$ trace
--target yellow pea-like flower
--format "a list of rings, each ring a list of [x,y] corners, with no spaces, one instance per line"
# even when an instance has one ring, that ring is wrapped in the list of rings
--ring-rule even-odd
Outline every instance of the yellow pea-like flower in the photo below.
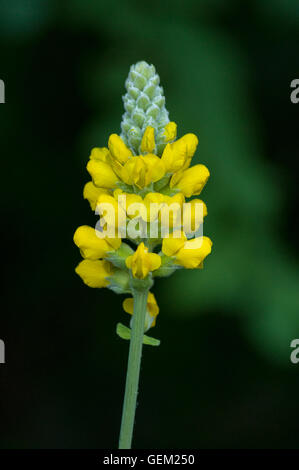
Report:
[[[94,159],[90,159],[87,165],[87,170],[91,176],[93,181],[94,185],[100,188],[108,189],[112,189],[116,187],[119,180],[116,174],[108,163],[103,161]]]
[[[206,166],[199,164],[187,169],[176,173],[173,175],[170,181],[170,187],[179,189],[186,197],[190,197],[194,195],[199,195],[207,181],[210,175],[209,171]]]
[[[183,168],[186,162],[190,162],[196,150],[198,143],[198,138],[194,134],[190,133],[184,136],[171,144],[167,144],[163,152],[161,159],[164,163],[166,172],[174,173]]]
[[[92,181],[89,181],[89,182],[85,184],[83,191],[83,197],[89,201],[90,206],[92,210],[96,210],[97,201],[100,195],[105,194],[109,194],[108,190],[103,188],[99,188],[94,185]]]
[[[162,251],[165,255],[170,256],[175,258],[175,262],[180,265],[187,269],[193,269],[201,267],[203,260],[211,253],[212,245],[211,240],[207,237],[200,237],[189,240],[187,240],[183,233],[180,238],[172,238],[164,239],[162,245]]]
[[[146,317],[145,326],[145,331],[149,329],[150,327],[154,327],[156,323],[156,318],[159,313],[159,308],[155,297],[153,293],[149,292],[148,294],[147,303]],[[134,311],[134,300],[131,296],[131,298],[126,298],[123,302],[123,310],[131,315],[133,315]]]
[[[76,272],[81,278],[86,285],[93,288],[100,288],[109,286],[109,281],[107,278],[113,274],[113,268],[111,263],[105,260],[93,260],[85,259],[79,263],[75,270]]]
[[[147,246],[146,248],[143,242],[138,245],[138,247],[134,254],[126,258],[126,266],[133,271],[131,272],[135,278],[142,279],[146,278],[149,272],[153,271],[159,268],[161,264],[161,257],[154,253],[149,253]]]
[[[121,138],[121,137],[116,134],[111,134],[109,138],[108,145],[112,158],[121,164],[122,164],[126,163],[129,158],[133,156],[132,152],[125,144]]]
[[[76,231],[73,238],[75,244],[79,247],[82,257],[92,260],[96,260],[102,258],[106,256],[108,252],[115,251],[120,247],[121,243],[121,238],[101,238],[96,235],[100,233],[93,228],[89,226],[80,226]]]
[[[121,173],[122,180],[126,183],[130,185],[135,185],[139,188],[143,188],[147,186],[151,183],[160,180],[164,176],[165,172],[165,168],[163,163],[160,158],[153,154],[148,154],[143,156],[137,156],[130,159],[127,162],[124,166]]]
[[[134,184],[140,188],[144,187],[145,185],[146,166],[140,155],[130,159],[123,167],[121,171],[121,177],[124,182],[129,185],[133,185]]]
[[[154,128],[150,126],[147,126],[142,138],[140,149],[142,153],[153,153],[155,149],[155,145]]]
[[[165,126],[164,130],[165,142],[170,142],[176,139],[177,131],[177,124],[174,122],[170,122]]]

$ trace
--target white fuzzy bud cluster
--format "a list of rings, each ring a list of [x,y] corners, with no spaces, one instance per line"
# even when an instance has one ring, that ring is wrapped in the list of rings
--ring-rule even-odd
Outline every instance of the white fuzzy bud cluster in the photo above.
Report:
[[[168,112],[165,107],[165,99],[162,86],[159,86],[160,79],[153,65],[149,65],[144,60],[131,66],[129,74],[125,84],[127,92],[123,99],[125,112],[122,118],[121,127],[121,137],[125,143],[136,155],[140,154],[140,146],[143,134],[147,126],[152,126],[155,130],[156,153],[160,156],[165,146],[164,128],[169,121]]]

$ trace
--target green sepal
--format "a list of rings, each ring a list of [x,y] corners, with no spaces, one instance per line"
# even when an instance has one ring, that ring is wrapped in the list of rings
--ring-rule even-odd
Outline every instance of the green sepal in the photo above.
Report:
[[[171,188],[168,186],[164,186],[159,192],[164,195],[171,197],[175,195],[181,191],[177,188]]]
[[[121,323],[118,323],[116,327],[116,331],[117,335],[123,339],[128,340],[132,339],[131,338],[131,329]],[[160,340],[144,335],[143,338],[143,344],[148,345],[155,346],[159,346],[160,344]]]
[[[124,294],[129,293],[131,292],[130,287],[130,276],[128,272],[129,271],[125,271],[118,269],[116,269],[111,276],[107,277],[107,279],[109,282],[108,288],[117,294]]]
[[[117,187],[123,191],[127,193],[134,193],[134,190],[132,186],[120,181],[117,182]]]
[[[169,185],[169,182],[172,175],[169,173],[168,172],[165,176],[155,183],[154,184],[154,189],[156,192],[160,192],[163,188],[167,189],[169,188],[164,188]]]
[[[154,283],[153,279],[152,278],[152,273],[149,273],[147,277],[143,279],[138,279],[133,277],[132,272],[130,272],[130,287],[132,291],[132,293],[135,289],[136,291],[149,290],[151,289]]]
[[[127,270],[126,264],[125,262],[127,257],[133,254],[134,252],[131,247],[127,244],[123,242],[122,242],[120,246],[117,250],[113,251],[107,253],[106,258],[106,259],[119,269]]]
[[[176,264],[174,258],[166,256],[166,255],[161,252],[159,254],[161,258],[161,267],[156,270],[152,272],[152,276],[155,277],[167,277],[174,273],[177,269],[181,269],[182,267]]]

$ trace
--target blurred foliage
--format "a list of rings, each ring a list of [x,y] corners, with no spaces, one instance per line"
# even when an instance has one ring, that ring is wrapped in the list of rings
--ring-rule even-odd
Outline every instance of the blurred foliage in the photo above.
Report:
[[[236,1],[196,0],[146,3],[116,0],[93,2],[73,1],[2,0],[0,4],[1,77],[6,83],[6,104],[0,107],[2,162],[1,209],[6,221],[2,235],[4,281],[3,314],[0,333],[7,345],[7,366],[1,377],[3,428],[1,447],[112,447],[117,440],[128,343],[119,341],[114,332],[116,323],[127,318],[121,311],[121,300],[109,292],[86,289],[72,271],[80,256],[72,243],[72,234],[77,225],[96,221],[80,193],[88,176],[84,168],[91,147],[105,145],[110,132],[119,132],[125,81],[130,64],[143,59],[155,65],[161,78],[171,119],[178,123],[179,136],[191,131],[200,136],[200,146],[195,160],[209,167],[212,175],[202,195],[210,210],[204,229],[214,242],[213,252],[201,271],[181,271],[170,278],[157,281],[155,292],[161,309],[155,333],[162,341],[161,347],[144,353],[142,388],[137,418],[136,445],[140,447],[296,447],[298,437],[293,418],[298,408],[298,372],[289,360],[291,339],[299,337],[299,283],[296,210],[298,110],[289,100],[289,82],[298,75],[299,9],[298,1],[274,0]],[[159,430],[154,424],[159,419]]]

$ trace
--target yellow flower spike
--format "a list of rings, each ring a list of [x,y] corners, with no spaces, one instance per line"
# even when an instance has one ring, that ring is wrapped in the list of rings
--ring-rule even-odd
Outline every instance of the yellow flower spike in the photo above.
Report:
[[[148,294],[147,301],[147,312],[146,312],[149,318],[146,318],[147,322],[146,320],[145,330],[147,330],[151,327],[154,327],[156,323],[156,318],[159,313],[159,308],[155,297],[153,293],[149,292]],[[131,296],[131,298],[126,298],[123,302],[123,308],[125,312],[131,315],[133,315],[134,307],[134,300]]]
[[[130,256],[126,260],[126,266],[132,270],[133,277],[138,279],[142,279],[146,278],[149,272],[153,271],[159,268],[161,264],[161,257],[154,253],[149,253],[147,246],[146,248],[143,242],[138,245],[138,247],[134,254]]]
[[[94,228],[87,226],[80,226],[76,231],[73,238],[74,242],[78,247],[83,258],[94,260],[105,257],[108,252],[114,251],[120,247],[121,243],[121,238],[99,238]]]
[[[91,153],[89,158],[93,160],[97,160],[101,161],[106,162],[108,161],[109,151],[108,149],[104,147],[102,148],[97,148],[97,147],[92,149]]]
[[[93,288],[100,288],[109,286],[109,281],[106,279],[113,273],[113,269],[112,264],[105,260],[93,260],[85,259],[79,263],[75,270],[77,274],[78,274],[86,285]]]
[[[90,159],[87,165],[87,170],[91,176],[93,181],[94,185],[100,188],[108,189],[112,189],[116,187],[117,183],[119,180],[117,176],[109,164],[100,160]]]
[[[184,136],[171,144],[167,144],[162,155],[161,159],[165,166],[166,172],[174,173],[183,168],[186,162],[190,162],[196,150],[198,143],[198,138],[193,134],[189,133]]]
[[[196,238],[186,241],[183,247],[176,253],[175,258],[177,263],[187,269],[193,269],[202,267],[202,263],[205,258],[211,253],[212,246],[212,242],[209,238],[205,236]]]
[[[155,148],[155,141],[154,132],[154,128],[150,126],[148,126],[145,130],[145,131],[142,138],[140,149],[142,153],[150,153],[154,152]]]
[[[177,124],[174,122],[169,122],[165,127],[164,131],[165,141],[167,143],[172,141],[176,139],[177,131]]]
[[[96,208],[98,197],[102,194],[109,194],[109,191],[105,189],[96,187],[92,182],[91,180],[90,182],[86,183],[83,190],[83,197],[89,201],[90,206],[92,210],[95,210]]]
[[[209,176],[209,171],[203,164],[189,167],[198,144],[197,136],[189,133],[177,140],[177,124],[170,121],[159,77],[154,66],[142,61],[131,66],[125,85],[127,92],[123,98],[125,110],[121,124],[121,135],[110,134],[107,147],[92,149],[87,167],[92,180],[84,186],[83,196],[100,217],[95,226],[96,232],[92,227],[84,226],[78,228],[74,235],[74,241],[85,259],[76,267],[76,272],[89,287],[106,287],[118,294],[127,294],[132,297],[123,302],[123,309],[132,315],[130,327],[117,323],[117,335],[130,341],[130,348],[119,444],[119,449],[131,449],[143,343],[157,347],[161,342],[144,334],[146,330],[155,324],[159,309],[154,295],[149,292],[157,278],[169,276],[180,268],[195,269],[202,267],[204,258],[212,251],[211,239],[200,235],[201,221],[208,212],[204,203],[198,210],[199,199],[192,200],[184,220],[185,198],[199,195]],[[139,243],[134,252],[130,245]]]
[[[210,175],[209,170],[203,164],[199,164],[174,174],[171,179],[170,184],[170,188],[176,188],[180,190],[186,197],[190,197],[194,195],[199,195],[201,191],[206,183]]]
[[[122,164],[126,163],[129,158],[133,155],[131,151],[125,144],[121,138],[121,137],[116,134],[111,134],[109,138],[108,145],[112,158],[118,162]]]

